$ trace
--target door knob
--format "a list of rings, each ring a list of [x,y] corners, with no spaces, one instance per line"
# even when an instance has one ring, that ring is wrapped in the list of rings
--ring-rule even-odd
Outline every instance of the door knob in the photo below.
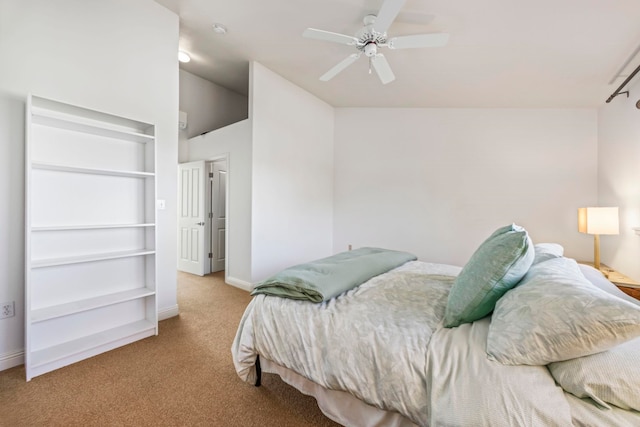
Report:
[[[205,224],[205,222],[198,222],[197,225],[204,226]]]

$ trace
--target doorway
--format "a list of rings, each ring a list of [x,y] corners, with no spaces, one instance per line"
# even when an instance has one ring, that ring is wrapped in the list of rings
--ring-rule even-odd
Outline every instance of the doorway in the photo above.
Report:
[[[227,239],[228,174],[228,155],[210,160],[184,163],[179,165],[178,254],[178,270],[201,276],[214,272],[226,270]]]
[[[227,171],[227,163],[226,159],[220,159],[209,163],[209,192],[210,250],[209,254],[210,264],[210,272],[217,272],[225,269],[226,251],[226,230],[227,226],[226,215],[226,211],[227,199],[226,195]]]

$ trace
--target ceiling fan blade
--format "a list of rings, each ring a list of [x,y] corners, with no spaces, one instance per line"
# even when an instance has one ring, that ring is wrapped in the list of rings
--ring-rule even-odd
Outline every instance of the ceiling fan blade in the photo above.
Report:
[[[358,39],[354,37],[336,33],[311,28],[307,28],[303,33],[303,37],[324,41],[333,42],[348,45],[354,45],[357,43]]]
[[[388,40],[388,47],[391,49],[424,48],[422,47],[441,47],[447,44],[449,37],[449,33],[433,33],[429,34],[414,35],[395,37]]]
[[[391,69],[389,64],[383,54],[377,54],[371,58],[372,65],[378,75],[379,78],[383,84],[386,84],[394,80],[395,80],[395,75]]]
[[[331,79],[346,68],[357,60],[360,56],[359,52],[358,54],[352,54],[340,62],[319,78],[322,81],[327,81]]]
[[[380,10],[377,15],[376,20],[373,26],[375,30],[380,33],[386,33],[389,27],[392,23],[400,11],[404,4],[406,0],[385,0]]]

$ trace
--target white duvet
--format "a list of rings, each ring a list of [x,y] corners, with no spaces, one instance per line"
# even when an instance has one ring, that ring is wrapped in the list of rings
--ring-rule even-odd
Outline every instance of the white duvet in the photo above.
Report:
[[[449,290],[460,267],[414,261],[374,278],[354,289],[325,303],[318,304],[260,295],[251,301],[241,321],[232,349],[234,363],[239,376],[252,384],[256,378],[255,363],[257,354],[289,369],[328,389],[346,391],[364,402],[384,410],[397,412],[421,426],[574,426],[570,403],[545,366],[507,366],[488,360],[485,351],[490,317],[449,330],[441,326]]]

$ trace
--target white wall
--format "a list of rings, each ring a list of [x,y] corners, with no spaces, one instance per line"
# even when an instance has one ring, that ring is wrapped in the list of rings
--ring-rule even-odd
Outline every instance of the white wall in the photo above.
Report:
[[[255,283],[290,265],[332,255],[333,203],[333,154],[334,108],[257,63],[252,63],[250,75],[250,117],[252,124],[253,154],[252,197],[252,279]]]
[[[630,96],[620,95],[601,108],[598,113],[598,137],[599,143],[598,158],[599,162],[598,200],[599,206],[618,206],[620,215],[620,236],[601,236],[601,258],[604,263],[636,280],[640,280],[640,237],[633,232],[632,227],[640,227],[640,111],[634,105],[640,98],[640,82],[637,78],[625,90],[630,89]]]
[[[176,312],[176,224],[178,105],[178,67],[176,55],[178,47],[178,16],[150,0],[79,1],[75,0],[0,0],[0,92],[0,302],[16,300],[16,317],[0,320],[0,369],[21,363],[24,344],[24,105],[29,93],[156,124],[157,148],[157,176],[158,198],[165,199],[167,210],[157,212],[158,237],[157,248],[159,309],[163,312]]]
[[[183,70],[179,70],[179,86],[180,90],[179,99],[180,111],[187,112],[188,126],[186,130],[180,132],[180,163],[189,159],[187,138],[188,139],[248,118],[248,98]]]
[[[247,119],[194,138],[189,139],[189,161],[204,160],[209,160],[222,155],[228,155],[228,204],[229,216],[227,220],[227,268],[225,272],[227,282],[246,289],[251,286],[251,170],[252,165],[251,144],[251,122]]]
[[[463,265],[477,247],[495,228],[513,222],[526,226],[534,242],[554,241],[563,244],[566,255],[588,260],[592,253],[592,239],[577,232],[577,208],[595,203],[597,195],[597,120],[595,110],[534,109],[390,109],[336,108],[335,135],[335,187],[334,252],[346,250],[348,246],[376,246],[411,251],[422,260]]]

